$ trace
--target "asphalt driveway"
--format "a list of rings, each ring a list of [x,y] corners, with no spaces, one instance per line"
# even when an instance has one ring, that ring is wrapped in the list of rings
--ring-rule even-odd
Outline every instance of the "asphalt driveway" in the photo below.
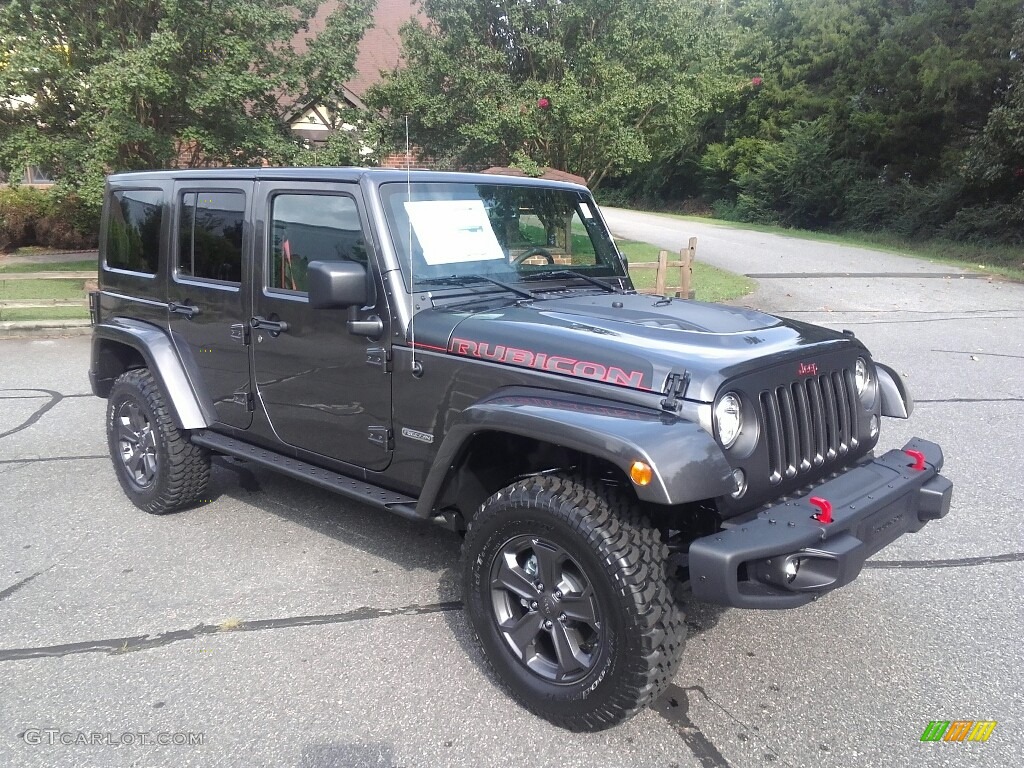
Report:
[[[951,515],[881,552],[856,583],[806,608],[784,612],[725,611],[694,604],[689,613],[690,640],[675,684],[652,710],[613,730],[595,735],[567,734],[527,714],[503,694],[481,663],[461,610],[459,540],[453,534],[381,514],[268,472],[225,461],[217,463],[209,504],[173,516],[149,517],[131,506],[119,490],[105,450],[102,402],[87,394],[88,338],[0,341],[0,617],[0,766],[365,766],[739,766],[1016,765],[1024,751],[1022,670],[1024,521],[1024,286],[960,276],[954,269],[874,252],[610,210],[614,232],[674,249],[697,234],[699,259],[756,277],[760,289],[743,303],[858,333],[876,355],[905,374],[919,405],[910,423],[885,420],[882,443],[894,447],[916,434],[942,443],[955,492]],[[920,735],[930,720],[998,720],[987,743],[920,743]]]

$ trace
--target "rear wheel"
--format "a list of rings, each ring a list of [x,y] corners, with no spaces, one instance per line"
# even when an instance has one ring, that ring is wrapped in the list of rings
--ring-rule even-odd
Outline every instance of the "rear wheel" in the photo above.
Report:
[[[615,493],[596,492],[572,477],[548,476],[529,478],[509,486],[488,499],[470,523],[464,544],[465,565],[464,590],[468,614],[490,665],[515,698],[533,712],[564,728],[591,731],[607,728],[632,716],[656,697],[673,678],[686,636],[683,616],[666,582],[665,563],[668,553],[659,536],[625,498]]]
[[[147,368],[126,371],[115,382],[108,397],[107,422],[108,446],[118,480],[129,499],[138,507],[152,514],[163,514],[193,503],[205,493],[210,479],[210,457],[208,451],[191,443],[174,422],[159,386]]]

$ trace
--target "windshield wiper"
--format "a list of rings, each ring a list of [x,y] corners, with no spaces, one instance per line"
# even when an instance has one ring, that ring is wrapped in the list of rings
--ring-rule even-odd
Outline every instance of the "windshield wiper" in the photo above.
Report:
[[[523,298],[530,299],[534,299],[534,294],[527,290],[521,289],[507,283],[485,275],[476,274],[442,277],[422,278],[416,281],[417,285],[431,284],[450,285],[463,285],[468,282],[488,282],[517,295]]]
[[[525,281],[561,277],[575,277],[597,286],[607,291],[614,293],[623,293],[622,290],[603,281],[576,270],[566,269],[558,269],[549,271],[535,272],[520,278]]]

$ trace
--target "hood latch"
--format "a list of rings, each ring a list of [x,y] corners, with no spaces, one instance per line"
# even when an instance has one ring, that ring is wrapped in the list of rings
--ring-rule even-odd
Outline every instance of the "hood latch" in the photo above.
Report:
[[[681,372],[672,372],[667,376],[665,394],[668,396],[661,402],[661,406],[665,411],[677,412],[679,408],[678,400],[684,397],[690,381],[690,374],[685,370]]]

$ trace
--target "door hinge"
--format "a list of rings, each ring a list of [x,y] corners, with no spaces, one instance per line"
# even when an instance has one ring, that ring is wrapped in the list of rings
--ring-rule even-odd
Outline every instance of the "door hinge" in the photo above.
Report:
[[[230,326],[232,340],[239,341],[246,346],[250,345],[250,326],[246,323],[235,323]]]
[[[661,407],[665,410],[674,412],[678,410],[678,400],[684,397],[690,381],[690,374],[685,370],[680,373],[672,372],[667,376],[665,392],[666,397],[661,403]]]
[[[369,346],[366,351],[366,364],[380,368],[385,372],[391,372],[391,354],[389,349],[381,346]]]
[[[393,431],[389,428],[383,427],[372,426],[368,428],[368,440],[372,443],[379,446],[385,450],[390,451],[394,449],[394,442]]]
[[[232,394],[230,402],[239,405],[244,405],[247,411],[251,412],[255,410],[254,394],[250,391],[237,391]]]

